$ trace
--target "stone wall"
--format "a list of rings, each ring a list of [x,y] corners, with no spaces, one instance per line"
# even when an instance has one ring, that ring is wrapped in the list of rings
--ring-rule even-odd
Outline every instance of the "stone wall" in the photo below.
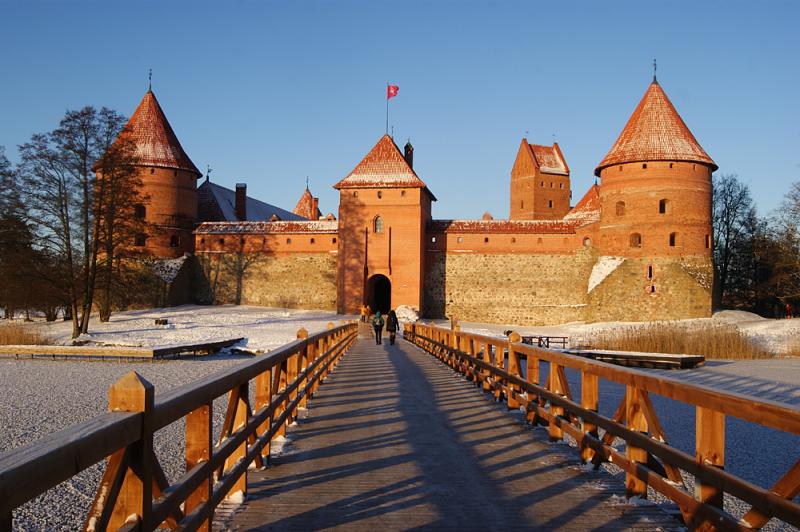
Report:
[[[542,325],[584,320],[588,299],[586,289],[594,258],[590,250],[584,249],[575,254],[537,255],[528,254],[428,253],[425,286],[425,302],[424,313],[426,317],[447,317],[467,321],[502,323],[522,325]]]
[[[218,304],[239,304],[290,308],[336,310],[336,253],[258,254],[209,253],[200,255],[199,259],[209,291],[211,302]]]
[[[713,277],[713,266],[710,260],[704,257],[659,257],[653,258],[627,258],[589,293],[589,307],[586,317],[587,321],[638,321],[687,319],[711,316],[711,289]]]

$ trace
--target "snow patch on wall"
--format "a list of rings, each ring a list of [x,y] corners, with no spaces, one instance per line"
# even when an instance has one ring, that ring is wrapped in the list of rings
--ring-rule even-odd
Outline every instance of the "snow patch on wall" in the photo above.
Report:
[[[624,261],[625,257],[601,256],[593,266],[589,279],[587,293],[591,293],[593,289],[599,285],[603,280],[620,266]]]
[[[187,259],[187,255],[174,259],[158,259],[148,260],[147,263],[148,268],[158,277],[168,284],[172,283],[174,281]]]

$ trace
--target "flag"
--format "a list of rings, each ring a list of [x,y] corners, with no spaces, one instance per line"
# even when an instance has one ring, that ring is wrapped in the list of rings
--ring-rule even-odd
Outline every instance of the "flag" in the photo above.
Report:
[[[387,85],[387,100],[388,100],[398,95],[399,86],[395,85]]]

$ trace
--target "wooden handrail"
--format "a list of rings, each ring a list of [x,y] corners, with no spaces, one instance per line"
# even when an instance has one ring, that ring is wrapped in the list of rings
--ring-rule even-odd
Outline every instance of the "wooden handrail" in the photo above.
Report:
[[[800,434],[800,411],[788,405],[715,389],[572,355],[537,348],[517,342],[416,323],[405,325],[404,338],[432,354],[498,397],[504,396],[510,409],[524,405],[529,422],[547,425],[551,439],[561,439],[565,432],[577,440],[582,460],[599,464],[603,461],[611,461],[625,471],[628,496],[646,497],[648,485],[674,501],[680,509],[687,526],[715,529],[758,529],[773,517],[800,527],[800,505],[791,500],[800,492],[800,460],[769,490],[724,471],[724,418],[728,415],[786,432]],[[696,455],[692,456],[669,445],[650,399],[651,393],[694,405],[697,411]],[[600,378],[626,386],[626,395],[612,419],[598,414],[598,382]],[[752,505],[752,509],[740,521],[723,510],[722,497],[725,492]],[[580,398],[573,399],[563,368],[576,369],[581,375]],[[680,470],[694,475],[697,485],[694,495],[685,488]],[[548,362],[550,370],[545,383],[540,382],[539,365],[541,361]],[[626,441],[626,451],[619,451],[610,445],[616,437]],[[527,365],[527,376],[522,375],[522,357]]]
[[[163,524],[172,527],[208,530],[215,506],[232,492],[246,490],[247,469],[253,461],[260,465],[268,459],[270,441],[283,432],[305,401],[357,338],[357,323],[351,322],[310,336],[301,328],[298,339],[255,359],[179,387],[154,397],[151,385],[132,371],[109,389],[109,407],[112,411],[44,438],[38,442],[0,454],[0,531],[10,527],[13,509],[103,459],[108,459],[106,470],[86,523],[86,530],[112,529],[151,530]],[[186,451],[187,473],[170,486],[153,451],[152,433],[186,417]],[[219,445],[212,448],[211,408],[215,399],[228,393],[228,412]],[[256,404],[251,408],[249,394],[250,382],[256,380]],[[143,479],[152,479],[152,487]]]

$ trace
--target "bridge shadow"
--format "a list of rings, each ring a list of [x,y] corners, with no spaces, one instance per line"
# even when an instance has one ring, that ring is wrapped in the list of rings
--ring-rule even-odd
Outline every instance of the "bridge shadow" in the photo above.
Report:
[[[527,528],[622,529],[641,522],[605,505],[611,495],[625,492],[623,486],[611,489],[597,481],[596,475],[579,470],[577,457],[550,444],[514,416],[426,354],[408,344],[372,346],[367,350],[360,341],[314,397],[308,417],[290,432],[295,443],[268,470],[251,474],[248,499],[231,529],[316,530],[338,527],[399,529],[500,530]]]

